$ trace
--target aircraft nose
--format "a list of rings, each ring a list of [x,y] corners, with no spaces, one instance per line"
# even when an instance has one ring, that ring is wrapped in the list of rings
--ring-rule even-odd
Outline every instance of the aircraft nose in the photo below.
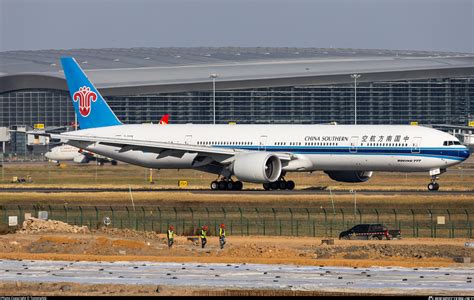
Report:
[[[466,148],[465,152],[466,150],[466,155],[465,159],[468,159],[469,158],[471,153],[470,154],[470,149],[466,147]]]
[[[465,147],[465,149],[460,151],[460,156],[464,159],[462,160],[467,160],[470,156],[470,149],[467,147]]]

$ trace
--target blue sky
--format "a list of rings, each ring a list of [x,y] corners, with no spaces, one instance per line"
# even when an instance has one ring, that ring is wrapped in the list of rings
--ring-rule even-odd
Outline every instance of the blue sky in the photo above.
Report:
[[[264,46],[297,47],[392,49],[467,52],[474,53],[474,0],[314,0],[238,0],[36,0],[0,0],[0,51],[14,50],[131,47],[182,47],[205,46]]]

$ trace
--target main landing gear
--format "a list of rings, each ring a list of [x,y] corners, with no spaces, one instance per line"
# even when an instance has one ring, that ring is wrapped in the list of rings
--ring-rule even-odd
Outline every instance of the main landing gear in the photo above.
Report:
[[[280,178],[280,179],[274,182],[269,183],[265,183],[263,184],[263,188],[266,190],[279,190],[277,189],[284,190],[293,190],[295,186],[295,185],[294,181],[287,181],[283,178]]]
[[[230,179],[225,178],[219,181],[213,181],[210,186],[212,190],[242,190],[243,186],[243,183],[240,181],[233,181]]]

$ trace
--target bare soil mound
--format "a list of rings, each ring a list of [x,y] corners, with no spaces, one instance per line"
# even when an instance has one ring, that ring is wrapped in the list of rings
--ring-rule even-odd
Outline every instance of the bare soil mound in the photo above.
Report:
[[[54,232],[61,233],[89,233],[89,230],[87,226],[78,226],[70,225],[66,223],[60,221],[54,220],[44,220],[36,218],[29,218],[23,222],[22,228],[17,232],[21,234],[42,233]]]

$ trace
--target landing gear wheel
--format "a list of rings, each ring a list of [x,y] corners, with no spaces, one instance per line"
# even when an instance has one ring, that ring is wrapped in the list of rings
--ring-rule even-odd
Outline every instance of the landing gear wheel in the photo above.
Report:
[[[286,182],[286,188],[289,190],[293,190],[295,188],[295,184],[294,181],[290,181],[292,180]]]
[[[229,190],[234,190],[235,186],[234,182],[230,181],[227,181],[226,184],[226,189]]]
[[[276,190],[279,188],[279,184],[278,181],[276,181],[271,183],[270,182],[271,189]]]
[[[218,189],[221,190],[225,190],[227,186],[227,185],[225,181],[222,181],[218,182]]]
[[[431,191],[435,191],[439,190],[439,184],[435,182],[433,183],[434,182],[428,184],[428,190]]]
[[[263,183],[263,188],[268,191],[269,189],[270,191],[271,186],[270,188],[270,183]]]
[[[282,181],[278,181],[279,189],[283,190],[287,189],[287,182],[283,180]]]
[[[238,182],[234,182],[234,189],[237,190],[242,190],[243,186],[243,183],[240,181],[236,181]]]
[[[210,186],[211,188],[211,190],[217,190],[219,188],[218,183],[217,181],[212,181]]]

